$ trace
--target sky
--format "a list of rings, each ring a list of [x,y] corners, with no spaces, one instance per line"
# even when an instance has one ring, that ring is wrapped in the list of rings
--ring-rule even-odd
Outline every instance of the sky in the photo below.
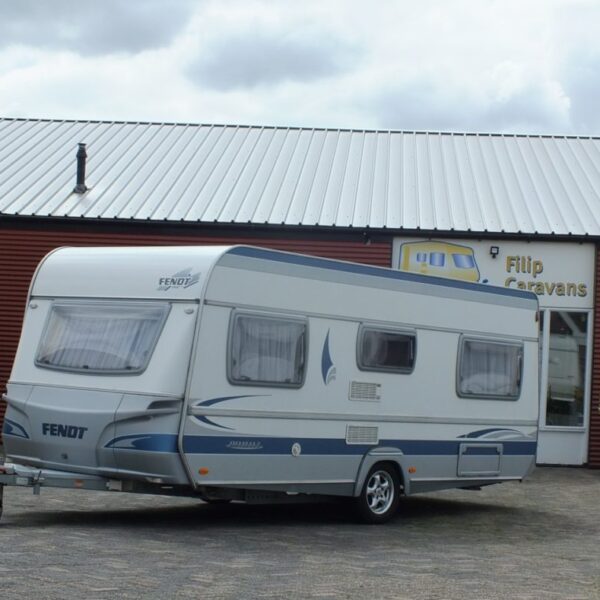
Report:
[[[600,0],[264,0],[0,0],[0,117],[152,121],[279,126],[510,133],[600,135]]]

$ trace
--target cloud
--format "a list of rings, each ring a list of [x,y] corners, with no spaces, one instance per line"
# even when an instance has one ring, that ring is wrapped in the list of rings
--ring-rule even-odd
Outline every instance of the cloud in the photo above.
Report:
[[[573,61],[569,69],[563,76],[563,84],[570,101],[570,120],[575,131],[585,134],[598,134],[600,130],[600,113],[599,109],[600,89],[600,56],[580,58]]]
[[[491,127],[491,131],[495,131],[519,133],[562,133],[568,128],[568,118],[569,102],[559,84],[551,81],[530,84],[506,98],[497,98],[492,100],[485,106],[481,106],[474,116],[473,121],[479,131],[485,131],[487,127]]]
[[[600,4],[595,0],[455,0],[451,5],[445,0],[381,0],[368,6],[356,0],[175,0],[0,0],[0,116],[147,120],[318,127],[341,127],[419,130],[599,134],[600,114],[595,104],[600,92],[600,43],[595,26],[600,16]]]
[[[262,86],[270,86],[289,81],[309,82],[338,75],[349,67],[356,59],[358,48],[341,39],[337,39],[328,32],[322,31],[301,34],[283,31],[256,31],[246,30],[221,36],[210,45],[202,50],[200,56],[189,65],[187,72],[193,82],[216,90],[225,91]]]
[[[69,50],[84,56],[120,53],[134,53],[168,45],[187,23],[194,6],[190,0],[179,0],[167,4],[162,0],[19,0],[0,2],[0,47],[19,45],[58,50]]]
[[[569,102],[559,85],[544,81],[529,83],[509,94],[479,93],[462,86],[449,87],[446,81],[427,80],[421,81],[412,81],[402,86],[377,92],[374,96],[367,97],[365,102],[378,116],[377,127],[408,130],[529,133],[544,132],[560,133],[552,130],[567,126]]]

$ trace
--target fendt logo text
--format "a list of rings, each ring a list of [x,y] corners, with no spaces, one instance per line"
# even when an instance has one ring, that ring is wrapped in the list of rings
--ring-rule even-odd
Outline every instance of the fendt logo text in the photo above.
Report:
[[[158,291],[166,291],[172,288],[180,288],[185,289],[199,282],[201,273],[200,272],[193,274],[191,273],[192,269],[188,268],[172,275],[167,277],[160,277],[159,282]]]
[[[48,435],[58,437],[64,437],[74,439],[82,439],[85,433],[89,428],[77,426],[52,423],[42,423],[42,431],[43,435]]]

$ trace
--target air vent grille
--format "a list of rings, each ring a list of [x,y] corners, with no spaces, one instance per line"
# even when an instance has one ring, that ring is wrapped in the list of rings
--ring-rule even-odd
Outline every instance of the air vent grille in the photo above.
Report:
[[[350,385],[349,398],[351,400],[373,401],[377,401],[381,399],[380,392],[381,384],[365,382],[352,381]]]
[[[346,444],[378,444],[378,427],[372,426],[368,426],[348,425],[346,432]]]

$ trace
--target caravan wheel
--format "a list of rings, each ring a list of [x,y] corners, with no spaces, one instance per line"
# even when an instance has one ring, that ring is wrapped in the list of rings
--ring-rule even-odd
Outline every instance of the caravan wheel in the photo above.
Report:
[[[383,523],[389,520],[395,513],[398,507],[400,496],[400,484],[398,475],[394,467],[386,463],[376,465],[370,470],[362,489],[360,496],[356,499],[359,515],[364,522],[375,524]]]

